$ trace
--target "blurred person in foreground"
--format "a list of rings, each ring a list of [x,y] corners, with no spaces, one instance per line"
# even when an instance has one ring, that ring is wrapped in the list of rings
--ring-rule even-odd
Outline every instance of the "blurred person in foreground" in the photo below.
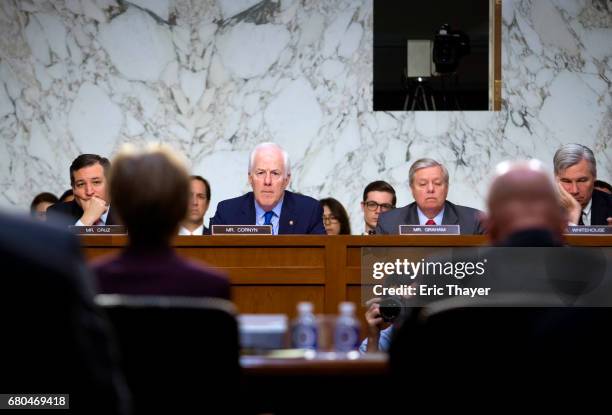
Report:
[[[119,218],[128,229],[129,245],[118,257],[98,261],[92,266],[98,278],[99,292],[107,294],[166,295],[198,297],[215,297],[230,299],[230,283],[224,275],[202,264],[183,259],[177,255],[171,245],[180,223],[186,216],[189,197],[189,177],[183,161],[169,149],[160,145],[153,145],[141,151],[127,145],[114,160],[110,176],[110,195]]]
[[[504,162],[499,164],[496,169],[496,176],[491,184],[487,200],[488,214],[486,221],[489,239],[493,245],[506,246],[560,246],[563,242],[563,234],[567,220],[566,213],[560,205],[559,198],[552,180],[545,171],[541,162],[537,160],[516,162]]]
[[[107,322],[94,302],[93,277],[85,265],[78,241],[73,235],[44,224],[35,223],[0,213],[0,259],[3,277],[0,292],[0,324],[5,330],[2,341],[0,391],[7,393],[69,394],[70,413],[89,414],[129,414],[130,398],[123,375],[119,369],[117,350]]]
[[[554,156],[554,172],[557,181],[562,203],[568,212],[568,225],[612,225],[612,195],[594,188],[597,177],[597,169],[595,157],[591,149],[580,144],[565,144],[558,149]]]
[[[331,198],[325,198],[320,200],[321,205],[323,208],[323,224],[328,235],[351,235],[351,229],[348,215],[343,205],[338,200]]]
[[[181,223],[179,230],[179,235],[187,236],[194,235],[205,235],[210,234],[210,230],[204,225],[204,217],[209,206],[211,194],[210,183],[201,176],[195,175],[190,176],[190,189],[187,216]]]
[[[257,145],[252,151],[249,158],[248,173],[248,179],[253,191],[238,197],[219,202],[215,215],[211,221],[211,225],[271,225],[273,235],[286,234],[326,234],[322,221],[323,210],[317,199],[286,190],[291,180],[291,167],[288,153],[276,143],[266,142]]]
[[[363,199],[361,203],[361,206],[364,217],[365,230],[363,235],[374,235],[378,221],[379,215],[395,208],[396,204],[396,194],[394,188],[388,183],[381,180],[380,180],[369,183],[365,188],[363,194]]]
[[[80,154],[72,163],[69,169],[74,200],[67,202],[61,202],[54,205],[48,210],[48,218],[56,223],[79,226],[92,226],[113,225],[118,224],[113,214],[107,189],[107,180],[110,167],[109,160],[96,154]]]
[[[30,208],[30,212],[32,217],[37,220],[42,221],[46,221],[46,213],[48,208],[58,202],[58,198],[53,194],[48,192],[44,192],[35,196],[31,203]]]

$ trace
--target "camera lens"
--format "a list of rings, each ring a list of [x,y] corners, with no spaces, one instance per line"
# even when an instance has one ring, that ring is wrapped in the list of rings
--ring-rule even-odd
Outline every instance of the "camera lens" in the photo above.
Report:
[[[381,300],[379,308],[381,316],[385,322],[392,322],[400,315],[403,304],[402,299],[398,297],[386,297]]]

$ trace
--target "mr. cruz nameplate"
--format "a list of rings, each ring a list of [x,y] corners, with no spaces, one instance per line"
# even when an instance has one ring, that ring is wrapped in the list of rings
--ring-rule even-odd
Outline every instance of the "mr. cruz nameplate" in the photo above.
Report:
[[[460,225],[399,225],[399,234],[402,235],[460,235]]]
[[[100,226],[70,226],[69,228],[73,233],[81,235],[123,235],[127,234],[127,230],[125,226],[121,225],[104,225]]]
[[[599,226],[595,225],[589,226],[568,226],[565,232],[566,234],[575,235],[612,235],[612,226],[607,226],[603,225]]]
[[[212,225],[211,234],[214,235],[272,235],[272,225]]]

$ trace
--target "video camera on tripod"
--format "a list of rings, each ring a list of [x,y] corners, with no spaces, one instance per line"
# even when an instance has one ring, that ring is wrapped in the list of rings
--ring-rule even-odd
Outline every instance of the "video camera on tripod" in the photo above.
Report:
[[[448,24],[443,24],[438,31],[434,38],[433,45],[433,61],[436,67],[436,72],[441,74],[445,73],[456,72],[461,58],[470,53],[470,39],[464,32],[457,30],[453,32]]]
[[[427,80],[433,77],[440,77],[444,83],[444,78],[456,74],[461,58],[469,54],[471,49],[469,36],[460,30],[451,30],[450,24],[442,24],[435,34],[433,40],[425,39],[407,40],[407,64],[405,74],[408,92],[404,105],[404,110],[408,110],[409,104],[411,110],[420,109],[437,109],[433,91]],[[443,91],[444,102],[449,100]]]

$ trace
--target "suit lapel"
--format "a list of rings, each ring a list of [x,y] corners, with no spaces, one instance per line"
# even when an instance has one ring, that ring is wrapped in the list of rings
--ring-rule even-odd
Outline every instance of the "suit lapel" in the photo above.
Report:
[[[69,203],[71,203],[71,214],[73,217],[75,221],[77,221],[82,217],[84,212],[83,210],[76,201],[76,199]]]
[[[402,223],[414,225],[419,225],[420,223],[417,210],[417,206],[416,202],[414,202],[409,205],[407,215],[404,222]]]
[[[598,191],[594,190],[592,194],[591,219],[591,225],[607,224],[605,199],[601,197]]]
[[[445,202],[444,212],[442,220],[442,224],[445,225],[452,225],[459,224],[459,219],[453,205],[447,201],[448,202]]]
[[[245,196],[242,206],[241,212],[244,225],[245,224],[251,224],[256,225],[255,209],[254,198],[253,192],[248,192]]]
[[[111,208],[110,206],[108,214],[107,216],[106,225],[115,225],[119,224],[119,222],[114,216],[114,212],[111,205]]]
[[[282,208],[281,215],[279,219],[279,234],[292,234],[296,232],[294,232],[296,220],[295,216],[295,203],[292,192],[285,191],[284,195]]]

